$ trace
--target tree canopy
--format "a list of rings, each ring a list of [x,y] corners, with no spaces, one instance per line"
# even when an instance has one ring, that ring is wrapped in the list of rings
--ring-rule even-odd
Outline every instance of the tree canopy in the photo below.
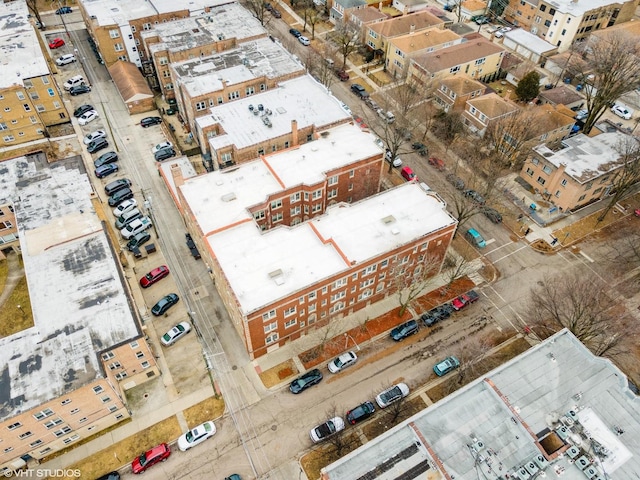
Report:
[[[535,70],[529,72],[519,81],[517,86],[515,90],[515,93],[519,100],[526,102],[529,102],[538,96],[540,89],[540,75]]]

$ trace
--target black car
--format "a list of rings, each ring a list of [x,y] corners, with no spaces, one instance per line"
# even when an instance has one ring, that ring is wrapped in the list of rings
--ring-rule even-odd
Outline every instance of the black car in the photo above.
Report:
[[[87,146],[87,151],[90,153],[95,153],[103,149],[108,147],[109,145],[108,141],[104,138],[100,138],[90,142]],[[97,166],[95,167],[99,166],[101,165],[95,165]]]
[[[301,36],[302,35],[300,31],[296,29],[292,28],[290,28],[289,31],[290,34],[297,38]]]
[[[157,125],[162,123],[162,119],[161,117],[157,117],[153,116],[155,117],[146,117],[142,119],[140,123],[143,128],[146,128],[152,126]]]
[[[164,148],[157,151],[154,155],[156,161],[161,161],[170,158],[174,157],[176,154],[175,150],[173,148],[169,147],[170,148]]]
[[[434,308],[429,311],[421,316],[421,319],[426,326],[430,327],[442,320],[447,318],[455,311],[450,304],[445,304]]]
[[[274,17],[279,19],[280,17],[281,19],[282,15],[280,11],[276,9],[272,9],[271,12],[271,13]]]
[[[55,14],[60,15],[65,14],[72,13],[72,8],[68,6],[64,6],[60,8],[58,8],[55,12]]]
[[[370,417],[375,412],[375,408],[372,402],[367,401],[351,410],[346,413],[346,418],[348,423],[353,425],[366,419]]]
[[[170,293],[162,298],[152,307],[151,312],[154,316],[160,316],[164,314],[170,308],[174,305],[179,301],[179,296],[174,293]]]
[[[485,204],[485,200],[483,196],[476,191],[471,189],[464,191],[464,193],[465,197],[470,198],[473,202],[479,204],[479,205],[483,205]]]
[[[418,332],[418,322],[414,319],[400,325],[392,330],[390,334],[391,338],[396,341],[399,341],[405,338]]]
[[[94,110],[94,108],[92,105],[84,104],[86,105],[82,105],[75,110],[73,114],[75,118],[78,118],[88,111]]]
[[[417,151],[421,156],[425,156],[428,154],[428,150],[425,144],[424,144],[420,142],[414,142],[412,145],[412,149]]]
[[[465,185],[464,181],[452,173],[451,173],[446,176],[446,180],[453,185],[456,189],[460,190],[464,190],[465,186]]]
[[[127,188],[120,190],[115,193],[109,197],[108,202],[109,206],[115,207],[124,201],[130,198],[133,198],[134,195],[131,189]]]
[[[297,394],[318,383],[324,378],[322,374],[319,369],[314,369],[309,371],[291,382],[290,387],[290,391],[295,394]]]
[[[118,165],[115,163],[111,163],[113,164],[107,164],[103,165],[100,167],[96,168],[94,172],[97,178],[103,178],[114,173],[118,171],[119,169]]]
[[[94,166],[97,168],[103,165],[116,162],[118,161],[118,156],[115,152],[111,151],[103,154],[97,158],[94,162]],[[105,139],[100,139],[103,140]]]
[[[102,476],[95,480],[120,480],[120,475],[117,471],[113,471],[111,472],[106,474]]]
[[[501,223],[502,221],[502,217],[500,213],[496,210],[492,208],[488,207],[485,207],[482,212],[490,221],[496,224]]]
[[[143,231],[136,234],[127,242],[126,247],[129,251],[132,251],[140,246],[150,240],[151,236],[147,231]]]
[[[70,95],[75,96],[86,93],[88,93],[92,90],[89,86],[85,85],[78,85],[80,86],[75,86],[71,87],[69,91]]]
[[[368,98],[369,96],[368,91],[367,93],[365,89],[362,85],[353,83],[350,88],[352,92],[362,99]]]

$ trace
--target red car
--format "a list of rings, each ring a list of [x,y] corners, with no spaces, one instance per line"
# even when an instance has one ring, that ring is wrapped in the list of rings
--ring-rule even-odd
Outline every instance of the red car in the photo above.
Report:
[[[132,470],[134,474],[138,474],[142,473],[155,464],[162,461],[165,461],[171,454],[170,448],[165,442],[136,457],[132,463]]]
[[[148,273],[140,279],[140,284],[142,288],[147,288],[164,278],[170,273],[168,267],[164,265],[154,269]]]
[[[54,38],[49,44],[49,48],[52,49],[56,49],[61,47],[65,45],[65,43],[63,39],[59,38]]]
[[[459,296],[450,303],[457,312],[462,309],[468,305],[477,301],[479,297],[478,293],[473,290],[466,293]]]
[[[435,157],[430,157],[428,161],[429,164],[433,166],[437,169],[442,171],[445,167],[444,161],[440,159]]]
[[[404,180],[411,181],[418,181],[418,177],[417,176],[410,167],[406,166],[401,169],[401,176],[406,179]]]

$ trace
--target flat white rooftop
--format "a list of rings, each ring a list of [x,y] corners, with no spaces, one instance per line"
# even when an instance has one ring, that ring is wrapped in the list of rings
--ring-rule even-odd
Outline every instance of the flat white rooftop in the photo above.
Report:
[[[352,118],[342,108],[339,102],[324,86],[308,75],[303,75],[294,79],[280,83],[276,88],[255,95],[230,102],[210,109],[210,114],[197,118],[196,122],[201,130],[210,125],[220,124],[225,133],[209,139],[210,147],[215,150],[234,144],[240,150],[288,134],[291,130],[291,120],[297,120],[298,130],[313,125],[319,128],[348,121]],[[249,108],[250,104],[256,110],[260,104],[264,110],[255,115]],[[271,127],[264,122],[265,115],[269,120]],[[265,114],[266,110],[271,111],[269,115]]]
[[[602,134],[592,137],[581,134],[562,140],[563,149],[556,151],[550,149],[544,145],[537,146],[534,150],[540,155],[557,167],[566,166],[566,173],[582,184],[592,179],[605,174],[612,169],[621,166],[618,162],[621,158],[620,149],[624,144],[632,139],[627,135],[617,131]]]
[[[349,270],[356,265],[455,223],[440,201],[425,192],[418,184],[408,183],[353,204],[338,204],[327,208],[325,214],[293,227],[278,227],[261,233],[251,218],[205,237],[233,290],[244,314],[250,313],[322,280]]]
[[[236,49],[226,50],[215,55],[172,64],[171,68],[175,71],[178,82],[184,85],[190,96],[194,97],[222,90],[241,83],[264,77],[270,79],[281,77],[289,77],[296,73],[302,75],[305,71],[304,66],[279,44],[265,37],[259,39],[242,43]]]
[[[600,480],[606,478],[627,479],[636,478],[640,468],[640,445],[637,441],[640,430],[640,400],[629,388],[625,375],[609,361],[592,355],[570,332],[563,330],[512,360],[415,415],[396,427],[330,465],[324,470],[330,480],[353,480],[372,477],[377,480],[441,478],[441,465],[450,477],[459,480],[475,480],[479,478],[523,480],[546,477],[567,480]],[[575,447],[560,456],[551,454],[571,446]],[[620,427],[625,433],[616,436],[615,427]],[[366,477],[366,473],[374,471],[376,476]]]
[[[504,34],[506,38],[526,47],[529,50],[537,54],[541,54],[552,51],[557,50],[557,47],[522,28],[517,28]]]
[[[79,160],[57,162],[50,166],[39,157],[23,157],[2,162],[3,171],[0,182],[0,203],[13,203],[19,230],[24,265],[34,320],[34,327],[0,339],[0,364],[4,370],[0,376],[0,421],[9,418],[102,377],[97,353],[139,335],[113,254],[102,226],[90,203],[91,187]]]
[[[0,88],[6,88],[15,85],[24,85],[22,80],[49,74],[49,69],[33,26],[29,23],[27,7],[25,1],[14,1],[6,3],[0,3],[0,65],[2,65],[2,73],[0,77]]]

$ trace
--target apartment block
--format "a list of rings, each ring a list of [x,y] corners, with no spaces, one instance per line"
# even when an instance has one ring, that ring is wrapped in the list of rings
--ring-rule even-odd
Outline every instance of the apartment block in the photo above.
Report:
[[[419,12],[394,18],[364,26],[365,30],[364,41],[368,48],[377,53],[385,55],[388,53],[388,42],[392,38],[422,31],[436,27],[444,29],[444,21],[433,14],[426,11]]]
[[[560,148],[553,149],[544,144],[534,148],[521,170],[520,177],[547,200],[563,211],[570,211],[603,198],[610,192],[616,175],[621,171],[622,161],[618,148],[630,139],[620,132],[610,132],[591,137],[581,134],[563,140]]]
[[[270,154],[231,170],[224,170],[176,181],[174,171],[180,166],[162,165],[164,176],[172,178],[187,225],[212,271],[213,278],[234,324],[252,358],[258,357],[325,324],[394,293],[393,272],[411,273],[421,268],[426,258],[442,259],[450,243],[457,224],[437,197],[413,182],[378,194],[380,176],[384,168],[383,153],[372,134],[361,131],[356,125],[342,125],[325,131],[314,140],[286,151]]]
[[[0,148],[47,138],[47,127],[69,122],[70,117],[51,73],[40,41],[28,17],[28,11],[25,2],[17,2],[0,3],[0,55],[2,59],[2,74],[0,80]]]
[[[626,22],[632,19],[638,4],[638,0],[555,0],[551,1],[547,0],[536,1],[528,0],[510,0],[504,11],[504,18],[508,21],[525,29],[554,45],[558,47],[559,53],[568,50],[575,41],[582,42],[593,32]]]
[[[495,93],[491,93],[477,98],[471,99],[466,102],[465,109],[462,114],[462,120],[469,130],[478,135],[483,137],[490,124],[506,116],[511,115],[519,110],[515,104]]]
[[[19,250],[18,233],[13,204],[9,203],[7,204],[0,204],[0,250],[3,250],[8,247],[12,248],[15,250]]]
[[[487,88],[486,85],[465,75],[457,75],[453,77],[443,78],[436,87],[434,94],[434,102],[446,112],[457,110],[463,110],[467,101],[478,97],[485,94]]]

